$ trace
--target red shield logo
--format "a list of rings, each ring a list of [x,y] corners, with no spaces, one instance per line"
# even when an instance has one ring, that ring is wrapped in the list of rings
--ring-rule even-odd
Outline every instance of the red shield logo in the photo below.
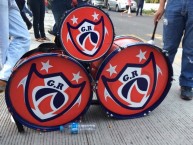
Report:
[[[74,85],[61,73],[50,74],[48,75],[43,75],[37,71],[36,66],[35,64],[32,64],[31,69],[30,67],[29,73],[26,79],[26,83],[22,84],[24,88],[25,92],[26,96],[25,94],[26,105],[30,113],[38,120],[42,122],[48,121],[58,117],[67,112],[74,104],[79,99],[81,99],[81,95],[86,82],[84,81],[80,84]],[[36,83],[30,83],[34,81],[31,80],[37,80]],[[70,96],[69,95],[69,94],[74,94]]]
[[[76,27],[71,26],[69,23],[67,23],[69,32],[69,35],[68,40],[72,42],[78,51],[84,55],[86,55],[90,57],[94,56],[99,50],[100,52],[101,47],[103,43],[104,37],[104,20],[102,16],[101,19],[96,23],[89,22],[88,20],[83,22]],[[78,35],[75,35],[76,34]]]

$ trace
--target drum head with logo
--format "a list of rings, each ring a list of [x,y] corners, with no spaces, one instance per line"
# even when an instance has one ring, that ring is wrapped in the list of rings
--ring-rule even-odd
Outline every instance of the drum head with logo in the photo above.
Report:
[[[91,75],[95,80],[96,78],[96,76],[98,72],[98,70],[100,66],[106,57],[112,53],[114,51],[120,48],[124,48],[123,49],[129,45],[131,45],[135,43],[137,43],[144,42],[138,38],[131,36],[122,35],[120,36],[116,36],[111,47],[107,53],[100,59],[92,62],[90,64],[90,71]]]
[[[60,32],[60,37],[62,45],[68,54],[74,58],[79,60],[82,61],[93,61],[98,59],[102,57],[110,48],[113,41],[114,35],[114,29],[111,21],[109,17],[105,12],[98,8],[91,6],[82,6],[74,9],[67,14],[64,18],[61,25]]]
[[[87,109],[89,105],[92,98],[91,86],[90,79],[87,74],[84,68],[75,60],[70,57],[64,55],[54,54],[44,54],[32,57],[28,60],[19,65],[17,69],[13,72],[8,82],[6,90],[6,102],[9,109],[15,118],[23,124],[31,128],[44,131],[59,130],[59,126],[67,123],[72,121],[82,115]]]
[[[110,116],[118,118],[131,118],[140,117],[146,115],[158,106],[163,100],[167,94],[171,86],[172,77],[173,73],[171,65],[165,55],[161,51],[158,47],[147,44],[135,44],[127,47],[127,48],[120,51],[115,51],[108,56],[102,64],[99,70],[100,74],[97,75],[98,84],[97,89],[97,96],[101,103],[104,107],[106,111]]]

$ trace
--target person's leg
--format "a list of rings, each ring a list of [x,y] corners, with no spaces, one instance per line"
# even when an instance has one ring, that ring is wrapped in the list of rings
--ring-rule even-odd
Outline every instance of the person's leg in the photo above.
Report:
[[[138,16],[140,7],[140,6],[139,4],[136,12],[136,16]]]
[[[30,11],[27,5],[27,4],[26,2],[23,8],[22,12],[27,13],[28,13],[31,18],[33,15],[31,11],[31,9]]]
[[[56,23],[55,25],[54,23],[53,30],[53,34],[56,35],[57,33]]]
[[[45,33],[44,24],[45,12],[45,8],[44,1],[42,1],[38,4],[40,5],[40,10],[39,17],[40,15],[39,23],[39,27],[41,38],[45,38],[46,37]]]
[[[144,3],[141,4],[141,9],[140,14],[142,17]]]
[[[58,31],[59,27],[58,29],[61,19],[61,18],[67,9],[67,6],[66,1],[57,0],[53,0],[51,4],[51,8],[54,16],[55,22],[55,26],[57,33]]]
[[[173,63],[175,56],[176,53],[180,43],[182,36],[183,36],[184,26],[185,25],[183,16],[181,14],[181,10],[182,6],[181,6],[180,2],[176,3],[172,1],[168,1],[168,6],[167,4],[166,9],[165,11],[163,23],[164,23],[163,30],[163,41],[164,45],[163,49],[167,51],[169,56],[170,62]]]
[[[30,36],[26,26],[21,16],[18,8],[15,2],[14,0],[13,2],[9,8],[9,16],[8,14],[9,21],[9,25],[4,28],[9,27],[8,32],[9,30],[9,34],[7,34],[6,33],[6,37],[8,37],[10,36],[14,38],[10,41],[10,43],[8,42],[8,48],[7,45],[7,44],[5,44],[7,48],[6,47],[7,50],[3,52],[5,54],[2,54],[6,57],[3,66],[2,70],[0,72],[0,79],[7,81],[11,75],[12,69],[15,64],[20,58],[23,54],[29,50],[30,44]],[[6,43],[8,38],[6,39]],[[6,32],[7,33],[7,29]]]
[[[141,17],[143,12],[143,7],[141,6],[140,13]]]
[[[48,30],[48,33],[52,35],[56,36],[57,34],[56,24],[54,24],[52,28],[53,29]]]
[[[183,49],[182,58],[182,63],[180,79],[180,86],[187,86],[193,88],[193,54],[193,1],[191,1],[189,0],[189,3],[187,3],[187,6],[185,10],[186,11],[188,12],[184,14],[186,15],[185,16],[184,21],[186,21],[185,27],[185,31],[182,44]]]
[[[40,14],[39,16],[40,12],[40,8],[39,1],[35,0],[31,0],[29,3],[31,11],[32,11],[33,15],[33,23],[34,35],[36,39],[42,38],[41,37],[39,31],[39,26]]]
[[[32,25],[32,24],[26,15],[25,12],[21,11],[20,13],[23,19],[27,26],[28,30],[31,29]]]
[[[179,84],[181,87],[181,98],[185,100],[191,100],[193,97],[193,71],[192,73],[193,64],[192,59],[193,61],[193,46],[192,42],[193,34],[193,29],[192,22],[193,24],[192,11],[192,7],[189,12],[185,9],[183,9],[189,6],[187,5],[186,7],[185,3],[183,3],[187,1],[179,1],[175,0],[177,1],[168,1],[168,4],[165,11],[164,28],[164,36],[163,34],[164,40],[164,49],[168,51],[170,62],[173,63],[175,55],[179,46],[179,44],[184,33],[183,46],[182,62],[181,67],[181,74],[179,80]],[[193,7],[193,2],[192,5]],[[184,32],[185,29],[185,34]]]
[[[0,3],[0,20],[1,18],[0,25],[0,33],[1,31],[0,36],[0,70],[1,70],[6,60],[6,56],[7,50],[9,46],[9,24],[8,9],[8,1],[6,0],[1,0]]]

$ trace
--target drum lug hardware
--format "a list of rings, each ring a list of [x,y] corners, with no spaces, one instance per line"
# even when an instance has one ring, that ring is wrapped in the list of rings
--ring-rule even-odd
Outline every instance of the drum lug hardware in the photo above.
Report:
[[[97,87],[95,82],[92,82],[93,86],[92,84],[93,88],[93,91],[96,92]]]
[[[164,56],[169,56],[168,51],[166,50],[162,50],[162,52],[166,55]]]

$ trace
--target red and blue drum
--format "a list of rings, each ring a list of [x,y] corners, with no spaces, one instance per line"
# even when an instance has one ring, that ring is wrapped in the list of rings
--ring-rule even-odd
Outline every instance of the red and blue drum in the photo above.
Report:
[[[6,102],[9,110],[14,117],[15,118],[24,125],[25,125],[36,130],[46,131],[59,130],[59,126],[67,123],[73,121],[83,115],[88,108],[92,99],[92,92],[90,78],[83,66],[78,62],[74,59],[68,56],[55,53],[42,53],[30,57],[18,65],[13,72],[8,82],[6,90]]]
[[[149,44],[141,43],[130,45],[126,48],[121,50],[122,51],[117,50],[110,54],[101,65],[99,69],[99,73],[97,75],[97,98],[104,108],[107,114],[112,117],[124,119],[130,118],[141,117],[146,115],[154,109],[163,101],[167,94],[171,86],[173,72],[172,67],[168,59],[165,55],[160,48]]]
[[[132,36],[120,35],[122,36],[116,36],[112,45],[110,49],[105,55],[106,56],[102,56],[104,57],[100,59],[91,63],[90,64],[90,72],[94,80],[96,79],[96,77],[99,67],[102,63],[106,57],[114,51],[120,48],[123,49],[129,45],[136,43],[144,42],[140,39]]]
[[[100,58],[110,49],[113,42],[114,36],[114,30],[113,25],[110,18],[109,17],[104,11],[96,7],[88,5],[84,6],[77,7],[68,13],[66,15],[62,21],[60,29],[60,37],[61,43],[64,49],[67,53],[70,56],[80,61],[82,61],[89,62],[94,61]]]

